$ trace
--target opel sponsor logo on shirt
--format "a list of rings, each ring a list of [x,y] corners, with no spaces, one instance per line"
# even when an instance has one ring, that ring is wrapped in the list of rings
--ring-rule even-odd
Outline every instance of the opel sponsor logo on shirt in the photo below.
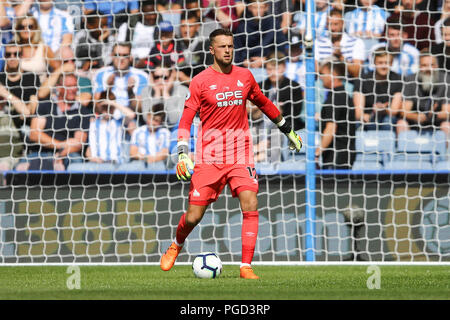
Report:
[[[243,95],[242,90],[237,90],[235,91],[229,91],[216,93],[215,97],[216,97],[218,107],[222,107],[242,105],[243,101]],[[230,98],[235,98],[231,101]]]

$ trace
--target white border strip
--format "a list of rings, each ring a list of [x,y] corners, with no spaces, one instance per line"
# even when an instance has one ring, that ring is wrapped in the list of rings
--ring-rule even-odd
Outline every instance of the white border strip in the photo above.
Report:
[[[317,262],[291,262],[284,261],[282,262],[253,262],[252,265],[261,266],[363,266],[370,265],[393,266],[450,266],[450,262],[409,262],[391,261],[387,262],[373,261],[359,261],[327,262],[323,261]],[[85,263],[0,263],[0,267],[21,267],[28,266],[26,267],[39,266],[70,266],[74,265],[81,266],[116,266],[120,267],[127,266],[159,266],[159,262],[139,263],[91,263],[87,262]],[[224,262],[223,265],[240,265],[240,262]],[[175,265],[191,265],[193,262],[180,262]]]

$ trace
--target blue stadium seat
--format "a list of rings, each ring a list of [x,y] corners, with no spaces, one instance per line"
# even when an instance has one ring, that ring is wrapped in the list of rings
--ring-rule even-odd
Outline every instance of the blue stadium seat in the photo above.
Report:
[[[446,134],[442,131],[437,131],[432,135],[433,142],[436,148],[435,147],[435,151],[437,154],[437,159],[435,160],[439,161],[446,160],[447,152],[450,150],[447,150],[447,138]]]
[[[355,162],[352,168],[354,170],[379,170],[383,169],[383,164],[389,161],[395,149],[395,133],[391,131],[366,131],[358,130],[356,133],[356,151],[357,153]]]
[[[363,157],[358,158],[358,154],[357,157],[352,167],[353,170],[363,171],[372,170],[381,170],[383,169],[383,165],[377,158],[373,158],[373,161],[369,161],[370,157],[369,158]]]
[[[398,143],[396,152],[391,162],[400,163],[404,163],[411,162],[416,164],[416,169],[430,169],[439,161],[444,159],[446,152],[446,139],[445,135],[441,130],[434,133],[430,132],[419,133],[418,131],[412,130],[409,131],[401,132],[398,137]]]
[[[397,150],[398,152],[413,153],[431,153],[445,153],[445,135],[442,131],[438,131],[434,133],[430,132],[419,133],[418,131],[414,130],[408,130],[410,131],[401,132],[398,137],[398,145]]]
[[[436,168],[436,163],[444,158],[446,153],[446,139],[445,135],[441,130],[434,133],[430,132],[420,132],[412,130],[404,132],[401,132],[398,137],[398,141],[396,151],[391,160],[385,163],[385,169],[390,170],[432,170]]]
[[[372,130],[366,131],[358,130],[356,133],[356,151],[364,153],[393,153],[395,146],[395,133],[391,131],[383,130]]]
[[[450,159],[448,160],[444,160],[440,161],[435,164],[434,169],[437,171],[450,171]]]
[[[385,164],[384,167],[385,170],[401,170],[399,171],[408,170],[433,170],[433,166],[431,162],[425,161],[410,161],[394,160]]]
[[[257,170],[258,174],[276,174],[277,172],[277,170],[273,164],[265,162],[259,162],[255,163],[255,169]]]
[[[67,171],[70,172],[92,172],[96,173],[101,172],[112,172],[116,170],[117,169],[117,165],[109,163],[98,163],[88,162],[84,162],[82,163],[72,163],[67,167]]]
[[[149,171],[162,172],[166,172],[167,170],[166,165],[164,161],[160,161],[155,163],[149,164],[146,165],[144,161],[137,161],[135,160],[130,162],[121,164],[118,166],[117,171],[122,172],[134,172]]]
[[[302,161],[298,161],[292,160],[281,162],[280,163],[278,166],[278,171],[282,173],[287,173],[290,171],[297,171],[301,170],[302,171],[306,170],[306,158]]]

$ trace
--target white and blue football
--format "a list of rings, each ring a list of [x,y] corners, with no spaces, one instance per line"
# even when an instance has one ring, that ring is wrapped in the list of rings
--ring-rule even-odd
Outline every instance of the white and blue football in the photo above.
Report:
[[[192,267],[194,275],[198,278],[210,278],[210,279],[219,277],[221,273],[222,269],[222,263],[219,257],[215,253],[209,252],[207,253],[202,253],[196,256],[193,262]]]

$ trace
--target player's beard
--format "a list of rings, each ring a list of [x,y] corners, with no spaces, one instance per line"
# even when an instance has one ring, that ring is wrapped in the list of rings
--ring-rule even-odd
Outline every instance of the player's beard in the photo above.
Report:
[[[332,43],[334,43],[338,41],[341,41],[342,37],[342,32],[337,32],[335,33],[331,33],[331,39]]]
[[[216,61],[218,65],[222,68],[224,68],[228,67],[232,64],[233,60],[232,56],[231,59],[229,61],[225,61],[225,59],[217,59],[216,57]]]
[[[397,55],[399,54],[401,50],[401,46],[397,47],[398,48],[393,47],[390,45],[388,45],[388,52],[393,55]]]
[[[7,64],[6,67],[6,71],[9,73],[17,73],[19,70],[19,65],[18,63],[17,67],[12,67]]]
[[[419,73],[419,82],[424,92],[430,92],[431,89],[433,85],[437,83],[439,74],[435,71],[430,72],[432,73],[424,73],[426,72]]]

